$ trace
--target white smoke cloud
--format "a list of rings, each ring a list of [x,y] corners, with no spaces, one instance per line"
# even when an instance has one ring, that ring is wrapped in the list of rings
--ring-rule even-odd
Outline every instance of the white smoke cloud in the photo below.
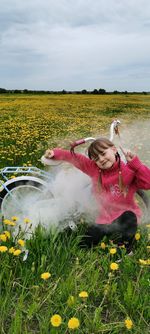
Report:
[[[26,231],[25,237],[29,237],[38,225],[39,223],[48,230],[51,228],[58,228],[58,230],[62,230],[67,227],[69,223],[71,223],[78,218],[84,213],[89,221],[93,220],[94,222],[97,210],[96,203],[91,192],[91,183],[89,177],[73,167],[69,168],[64,163],[58,167],[53,167],[49,169],[50,177],[50,182],[48,182],[46,187],[42,191],[31,186],[30,182],[25,185],[13,189],[12,194],[14,196],[7,196],[3,203],[2,208],[5,218],[10,219],[13,215],[18,217],[17,225],[14,230],[15,236],[19,230],[20,225],[21,229]],[[24,222],[24,218],[29,218],[31,223],[27,226]],[[30,224],[32,228],[29,228]]]
[[[66,169],[63,163],[62,168],[58,173],[47,186],[47,188],[42,196],[42,200],[37,202],[31,209],[29,213],[33,221],[37,224],[37,220],[48,229],[52,226],[58,226],[62,230],[65,225],[61,225],[66,219],[66,224],[71,220],[79,216],[83,213],[85,213],[91,217],[95,216],[96,204],[92,196],[91,191],[90,181],[89,177],[74,168]],[[48,190],[54,195],[50,198],[45,198]]]

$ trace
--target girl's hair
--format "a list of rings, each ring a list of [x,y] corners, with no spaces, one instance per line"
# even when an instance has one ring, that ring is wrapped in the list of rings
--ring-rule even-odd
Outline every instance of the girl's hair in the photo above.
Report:
[[[114,146],[113,142],[112,142],[108,139],[104,137],[100,137],[92,142],[88,148],[88,155],[91,160],[95,160],[96,161],[98,157],[98,155],[103,153],[105,149],[107,149]],[[118,175],[119,190],[123,193],[125,197],[127,191],[123,181],[121,169],[121,161],[120,156],[118,152],[116,152],[115,157],[118,162],[118,169],[119,167]],[[102,187],[101,176],[101,172],[99,175],[98,184],[98,188],[100,192]],[[72,146],[70,150],[71,152],[74,156],[75,158],[74,146]]]
[[[92,142],[88,148],[88,154],[89,158],[94,160],[98,158],[98,155],[103,153],[105,149],[108,149],[109,147],[113,147],[114,145],[110,140],[104,137],[101,137],[97,139]]]
[[[112,142],[108,139],[104,137],[100,137],[91,143],[88,149],[88,154],[89,158],[93,160],[97,160],[99,154],[101,154],[105,151],[104,150],[114,146],[113,142]],[[119,171],[118,174],[118,178],[119,188],[124,194],[125,197],[126,195],[126,188],[123,181],[121,169],[121,161],[120,156],[118,152],[116,152],[115,157],[118,162]],[[101,183],[102,185],[101,178],[101,173],[99,177],[98,183],[99,191],[101,188]]]

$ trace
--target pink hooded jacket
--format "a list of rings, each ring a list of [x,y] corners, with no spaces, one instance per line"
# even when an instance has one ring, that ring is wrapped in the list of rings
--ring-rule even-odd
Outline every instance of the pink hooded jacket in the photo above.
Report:
[[[98,167],[94,161],[83,155],[77,153],[73,154],[69,151],[55,148],[54,151],[54,159],[58,160],[62,160],[68,162],[72,164],[79,169],[84,173],[91,177],[92,181],[92,190],[97,200],[99,210],[99,214],[96,220],[96,224],[110,224],[124,212],[129,210],[135,213],[137,217],[139,222],[142,214],[141,210],[135,200],[135,194],[138,189],[143,189],[147,190],[150,189],[150,169],[141,162],[136,155],[131,161],[126,164],[122,161],[121,162],[120,168],[122,175],[123,183],[126,189],[126,195],[121,191],[119,185],[119,165],[117,161],[111,168],[106,170],[102,170]]]

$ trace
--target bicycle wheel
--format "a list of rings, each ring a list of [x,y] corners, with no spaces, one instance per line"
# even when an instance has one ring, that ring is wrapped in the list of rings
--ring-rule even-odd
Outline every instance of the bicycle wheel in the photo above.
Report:
[[[45,184],[36,178],[31,178],[27,177],[22,179],[19,176],[17,180],[17,178],[9,184],[6,184],[7,189],[3,189],[0,194],[0,207],[2,214],[3,218],[11,219],[12,216],[16,216],[21,220],[25,218],[26,217],[30,218],[30,216],[33,216],[33,212],[35,217],[36,215],[37,217],[39,203],[43,200],[45,192]],[[49,191],[49,197],[52,197],[52,195]]]

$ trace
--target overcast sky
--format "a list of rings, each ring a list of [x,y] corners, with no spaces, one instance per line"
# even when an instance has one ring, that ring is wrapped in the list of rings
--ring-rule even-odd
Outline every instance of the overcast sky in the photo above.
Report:
[[[32,0],[0,0],[0,87],[8,89],[13,89],[74,90],[78,90],[85,89],[90,90],[103,88],[109,91],[117,90],[140,91],[150,91],[150,0]]]

